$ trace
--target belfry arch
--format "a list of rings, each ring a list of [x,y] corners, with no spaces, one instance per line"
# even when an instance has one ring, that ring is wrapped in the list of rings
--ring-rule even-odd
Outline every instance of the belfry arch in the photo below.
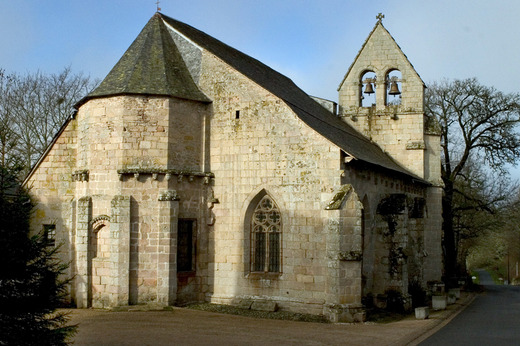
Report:
[[[359,107],[371,107],[376,104],[377,96],[377,87],[376,82],[377,78],[376,73],[372,70],[366,70],[361,74],[359,83],[360,87],[359,94],[360,95],[359,100]]]
[[[403,90],[402,85],[403,80],[402,78],[402,74],[397,68],[392,68],[386,73],[385,80],[386,85],[385,92],[385,106],[396,106],[401,104],[402,93],[401,91]]]

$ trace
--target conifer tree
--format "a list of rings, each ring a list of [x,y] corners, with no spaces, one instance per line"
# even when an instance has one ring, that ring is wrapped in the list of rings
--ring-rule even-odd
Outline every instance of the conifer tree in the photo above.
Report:
[[[49,246],[49,242],[45,234],[31,235],[29,229],[29,221],[32,205],[28,193],[21,188],[15,177],[17,173],[0,166],[0,345],[66,345],[68,338],[74,334],[76,326],[66,326],[67,318],[65,313],[57,312],[57,308],[61,305],[67,282],[61,278],[68,265],[59,262],[56,257],[57,247]]]

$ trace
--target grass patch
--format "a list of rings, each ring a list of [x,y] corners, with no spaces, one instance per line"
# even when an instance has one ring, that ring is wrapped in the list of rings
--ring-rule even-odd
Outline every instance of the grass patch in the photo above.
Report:
[[[411,313],[400,313],[383,309],[374,308],[367,310],[367,321],[370,322],[385,324],[387,323],[396,322],[408,317],[411,316]]]
[[[501,268],[494,268],[488,270],[493,280],[496,285],[503,285],[504,283],[504,272],[503,274]]]
[[[472,271],[471,273],[472,279],[472,283],[475,284],[479,285],[480,283],[480,277],[478,272],[476,271]]]
[[[283,311],[270,312],[245,309],[240,308],[236,306],[205,303],[193,303],[183,307],[189,309],[242,316],[256,318],[294,321],[303,322],[326,323],[332,323],[322,315],[305,314]],[[413,315],[413,313],[402,313],[390,311],[383,309],[372,308],[372,309],[367,310],[367,322],[378,323],[384,324],[399,321]]]
[[[236,315],[257,318],[281,320],[322,323],[331,323],[324,316],[289,312],[285,311],[281,311],[271,312],[251,310],[242,309],[236,306],[205,303],[198,303],[196,304],[190,304],[184,307],[187,308],[197,310]]]

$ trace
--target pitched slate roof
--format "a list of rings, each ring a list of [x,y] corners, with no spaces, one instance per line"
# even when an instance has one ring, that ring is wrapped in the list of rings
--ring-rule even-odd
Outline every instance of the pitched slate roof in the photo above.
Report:
[[[291,108],[302,121],[350,155],[359,160],[405,174],[421,181],[424,181],[401,166],[395,161],[378,146],[349,125],[320,105],[298,87],[288,78],[255,59],[186,24],[164,15],[160,14],[165,22],[197,45],[213,54],[256,83],[280,98]]]
[[[78,107],[89,99],[97,97],[130,94],[163,95],[204,102],[210,102],[209,98],[199,89],[193,80],[172,38],[160,17],[157,13],[152,17],[126,52],[98,87],[76,105]]]

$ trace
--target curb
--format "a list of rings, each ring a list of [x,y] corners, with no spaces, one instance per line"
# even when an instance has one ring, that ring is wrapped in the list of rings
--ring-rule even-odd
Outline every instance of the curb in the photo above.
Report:
[[[410,337],[408,341],[404,342],[400,345],[415,346],[419,344],[437,332],[449,323],[464,310],[471,305],[478,295],[477,293],[473,293],[467,297],[464,301],[460,303],[461,307],[449,313],[445,317],[441,315],[440,319],[425,331],[417,335]]]

